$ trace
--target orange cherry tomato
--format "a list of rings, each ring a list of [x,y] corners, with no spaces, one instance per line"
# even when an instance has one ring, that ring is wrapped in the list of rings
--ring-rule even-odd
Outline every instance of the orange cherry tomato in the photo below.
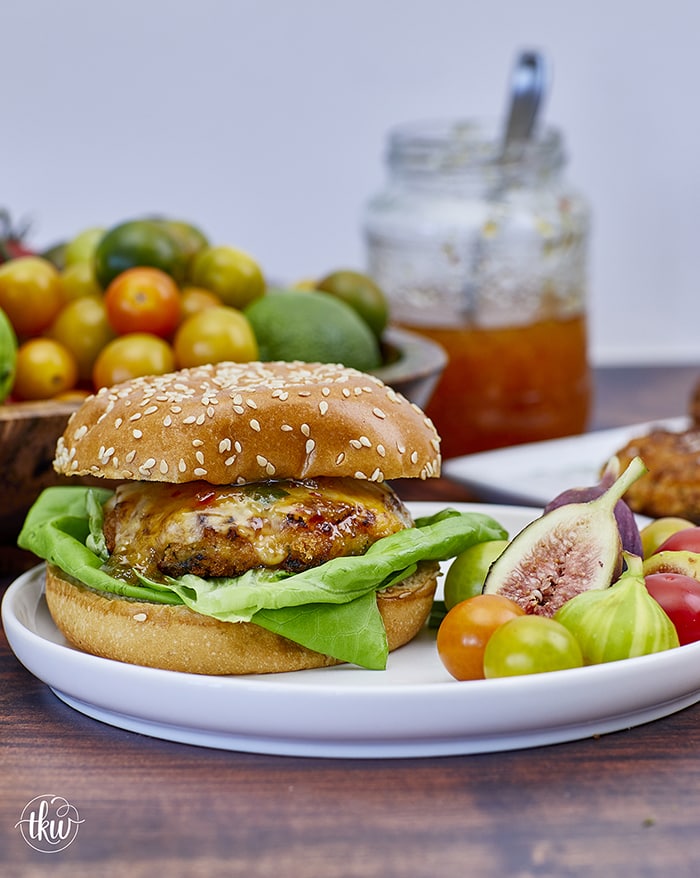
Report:
[[[211,363],[217,363],[225,361],[248,362],[257,359],[259,355],[259,348],[251,324],[242,312],[226,305],[204,309],[196,313],[183,322],[176,332],[173,343],[178,368],[186,368]]]
[[[116,337],[104,347],[96,359],[93,370],[93,383],[97,389],[137,377],[161,374],[174,371],[175,365],[174,353],[170,345],[163,339],[155,335],[146,333],[133,333]]]
[[[34,338],[27,341],[19,347],[17,354],[15,378],[13,388],[13,396],[19,400],[37,400],[48,399],[72,389],[78,381],[78,366],[71,352],[57,341],[47,338]]]
[[[160,269],[148,267],[136,267],[120,273],[108,286],[104,298],[109,323],[118,334],[145,332],[165,338],[171,335],[180,322],[181,310],[181,296],[179,288],[173,279]]]
[[[437,633],[437,648],[440,659],[451,675],[459,680],[484,679],[483,659],[486,645],[494,631],[503,624],[513,618],[524,615],[525,611],[514,602],[500,595],[492,594],[480,594],[462,601],[454,606],[443,619]]]
[[[181,323],[194,314],[211,307],[217,307],[222,305],[221,299],[214,293],[204,288],[191,286],[187,286],[182,289],[181,302],[182,306]]]

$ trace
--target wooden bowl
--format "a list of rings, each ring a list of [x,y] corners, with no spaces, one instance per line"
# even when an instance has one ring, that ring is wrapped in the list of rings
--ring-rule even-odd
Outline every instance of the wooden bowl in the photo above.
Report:
[[[59,477],[54,471],[52,465],[57,439],[63,432],[71,413],[79,406],[79,402],[46,401],[0,405],[0,485],[3,497],[0,506],[0,575],[17,572],[36,563],[35,557],[16,548],[16,540],[28,510],[41,491],[50,485],[87,483],[106,484],[101,480]],[[446,364],[446,354],[438,345],[411,332],[390,328],[385,335],[385,366],[375,372],[378,376],[421,407],[425,406]]]

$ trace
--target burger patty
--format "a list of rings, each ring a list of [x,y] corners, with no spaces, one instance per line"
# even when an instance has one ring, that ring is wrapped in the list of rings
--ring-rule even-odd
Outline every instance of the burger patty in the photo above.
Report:
[[[111,555],[108,565],[115,573],[120,568],[133,568],[153,578],[160,574],[176,577],[189,573],[204,577],[237,576],[252,568],[263,567],[298,572],[324,563],[334,557],[362,554],[378,539],[414,524],[409,512],[388,485],[349,478],[320,478],[312,480],[271,481],[233,486],[217,486],[201,481],[177,485],[157,482],[128,482],[120,485],[105,507],[104,535]]]

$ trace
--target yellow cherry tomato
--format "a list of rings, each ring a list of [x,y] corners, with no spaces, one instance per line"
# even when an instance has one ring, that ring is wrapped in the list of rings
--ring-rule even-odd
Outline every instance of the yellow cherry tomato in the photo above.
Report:
[[[258,358],[258,345],[250,323],[244,315],[236,309],[224,306],[206,308],[190,317],[181,324],[174,337],[174,345],[176,361],[179,368],[184,368],[200,365],[227,361],[248,362]]]
[[[58,342],[49,338],[33,338],[20,345],[17,354],[15,378],[13,388],[13,395],[20,400],[37,400],[48,399],[72,389],[78,381],[78,368],[75,359],[68,349]]]
[[[5,312],[19,337],[38,335],[49,326],[57,314],[63,302],[59,272],[52,263],[41,257],[29,256],[10,260],[0,266],[0,306]]]
[[[150,333],[132,333],[116,337],[104,347],[96,359],[93,370],[93,382],[96,389],[104,386],[108,386],[137,377],[162,374],[174,371],[175,361],[172,347],[163,339]]]
[[[54,322],[47,332],[50,337],[58,341],[71,352],[77,361],[80,379],[86,381],[91,379],[93,367],[99,353],[116,335],[109,323],[105,303],[101,298],[87,296],[69,302],[62,308]]]

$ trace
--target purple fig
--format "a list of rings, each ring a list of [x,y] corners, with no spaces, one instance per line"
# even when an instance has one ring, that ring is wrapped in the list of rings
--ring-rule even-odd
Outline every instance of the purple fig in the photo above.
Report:
[[[551,616],[566,602],[584,590],[608,588],[622,570],[623,557],[620,533],[614,511],[617,502],[634,482],[648,471],[641,458],[635,457],[608,489],[594,499],[583,502],[566,503],[547,512],[524,528],[508,545],[490,567],[483,588],[483,593],[500,594],[516,602],[528,613]]]
[[[620,463],[618,458],[614,456],[608,462],[604,470],[599,483],[593,486],[567,489],[548,503],[544,511],[547,512],[566,504],[586,502],[594,499],[606,492],[620,475]],[[619,499],[616,504],[614,512],[617,523],[623,550],[629,554],[643,556],[641,535],[634,514],[624,499]]]

